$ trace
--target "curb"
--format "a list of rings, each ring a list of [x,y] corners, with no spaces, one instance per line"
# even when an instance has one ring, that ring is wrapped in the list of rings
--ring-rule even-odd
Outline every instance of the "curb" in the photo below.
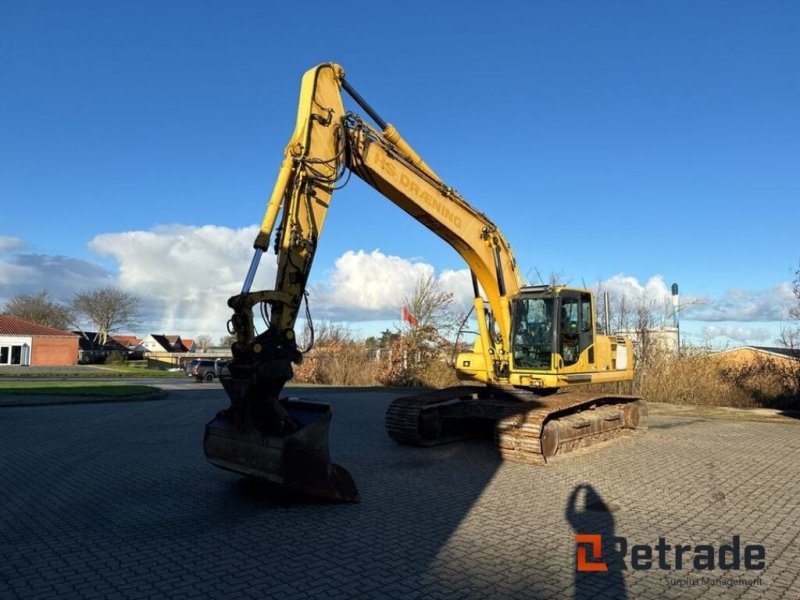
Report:
[[[0,409],[9,408],[50,406],[83,404],[148,402],[163,399],[170,393],[164,389],[138,396],[121,397],[109,396],[54,396],[50,397],[42,395],[36,396],[10,395],[6,396],[0,395]]]

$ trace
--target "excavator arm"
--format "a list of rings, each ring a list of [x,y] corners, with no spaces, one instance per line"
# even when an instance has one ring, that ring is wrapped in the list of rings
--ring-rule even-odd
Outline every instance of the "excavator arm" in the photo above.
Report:
[[[465,260],[472,274],[475,313],[479,330],[480,379],[493,386],[512,385],[512,301],[524,285],[509,244],[494,223],[464,200],[431,169],[391,125],[382,120],[345,79],[342,67],[327,62],[310,70],[303,76],[296,127],[284,154],[276,182],[254,245],[254,255],[241,293],[228,301],[234,313],[228,327],[236,336],[228,374],[220,378],[232,403],[207,425],[204,448],[210,462],[228,470],[265,479],[301,491],[342,500],[357,500],[358,494],[349,472],[329,461],[328,442],[329,407],[322,404],[279,399],[280,392],[292,375],[292,365],[302,361],[294,329],[305,295],[308,278],[334,192],[352,172],[447,243]],[[408,427],[425,429],[426,413],[442,412],[412,398],[404,405],[390,408],[387,424],[390,435],[399,441],[408,440]],[[278,261],[274,290],[250,291],[262,256],[272,243]],[[362,108],[375,124],[368,123],[358,114],[344,111],[343,90]],[[260,334],[255,330],[254,309],[259,308],[267,326]],[[505,410],[505,404],[483,402],[477,412]]]
[[[333,193],[348,169],[444,240],[460,254],[470,268],[473,278],[477,314],[486,353],[491,355],[499,377],[507,370],[510,325],[508,299],[516,294],[522,284],[510,246],[494,223],[468,203],[436,174],[402,138],[395,127],[382,120],[345,79],[343,68],[334,64],[322,64],[307,72],[303,78],[297,124],[289,143],[255,243],[255,253],[242,293],[230,300],[231,307],[238,311],[254,303],[250,289],[262,252],[268,249],[273,234],[278,266],[274,293],[259,292],[258,301],[270,304],[269,330],[279,336],[291,335],[302,301],[308,276]],[[239,352],[245,352],[255,337],[249,326],[251,314],[241,314],[232,326],[239,335]],[[341,90],[348,93],[376,121],[377,129],[357,114],[344,112]],[[497,335],[492,336],[488,330],[486,311],[478,285],[482,288],[496,323]]]

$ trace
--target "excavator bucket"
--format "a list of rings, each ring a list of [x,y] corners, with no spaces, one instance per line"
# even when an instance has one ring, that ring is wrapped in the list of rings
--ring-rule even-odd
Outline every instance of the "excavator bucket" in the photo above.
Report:
[[[204,451],[209,462],[221,468],[243,475],[265,480],[301,493],[342,501],[357,502],[359,497],[354,481],[347,470],[331,462],[329,451],[329,427],[332,415],[329,404],[293,399],[277,399],[274,389],[245,380],[222,376],[221,381],[232,401],[229,409],[220,412],[205,428]]]

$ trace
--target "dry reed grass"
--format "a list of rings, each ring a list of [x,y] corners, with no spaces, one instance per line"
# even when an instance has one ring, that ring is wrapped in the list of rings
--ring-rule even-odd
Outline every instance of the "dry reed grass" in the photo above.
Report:
[[[800,364],[761,358],[737,364],[720,360],[705,349],[684,348],[680,357],[669,353],[656,353],[638,362],[634,382],[627,384],[607,384],[603,386],[589,386],[602,391],[638,394],[647,401],[670,404],[737,407],[742,408],[763,407],[800,410]],[[447,349],[418,348],[406,337],[395,341],[377,356],[346,332],[340,331],[321,341],[306,357],[303,364],[295,368],[295,380],[299,382],[347,386],[368,386],[375,385],[441,388],[459,384]]]

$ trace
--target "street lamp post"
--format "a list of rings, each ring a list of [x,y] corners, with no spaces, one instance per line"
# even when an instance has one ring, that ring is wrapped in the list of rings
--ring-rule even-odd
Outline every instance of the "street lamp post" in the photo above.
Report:
[[[680,338],[679,313],[680,308],[679,295],[679,288],[677,283],[673,283],[671,287],[673,310],[673,324],[676,329],[677,341],[677,348],[678,354],[680,357],[681,345]]]

